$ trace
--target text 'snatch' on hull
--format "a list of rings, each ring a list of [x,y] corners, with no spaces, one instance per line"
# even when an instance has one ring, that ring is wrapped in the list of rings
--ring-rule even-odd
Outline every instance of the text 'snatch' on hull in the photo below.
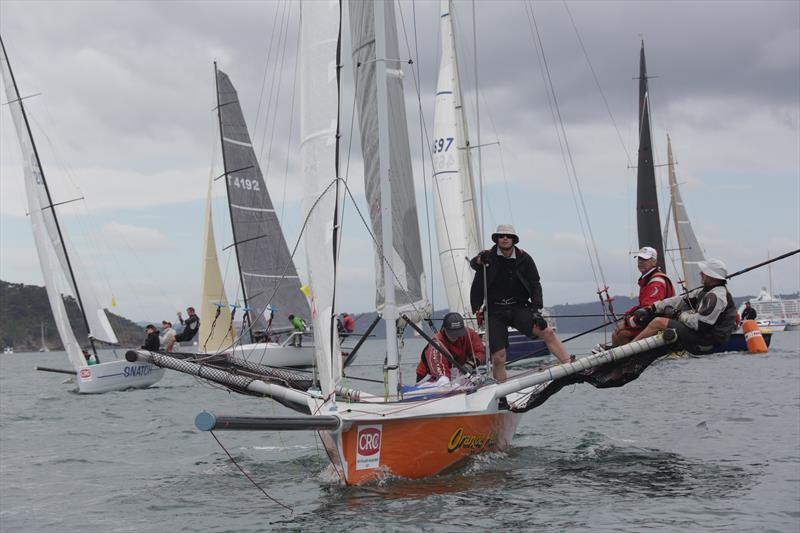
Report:
[[[96,357],[95,340],[117,345],[118,340],[83,268],[78,264],[76,255],[67,251],[73,248],[60,224],[56,212],[56,205],[51,196],[30,127],[24,105],[13,74],[4,43],[0,39],[2,74],[4,80],[9,109],[13,119],[24,162],[24,181],[35,246],[43,276],[50,306],[58,333],[74,372],[80,393],[97,393],[134,388],[146,388],[162,378],[164,370],[145,363],[121,360],[104,362],[89,366],[72,328],[60,289],[66,279],[66,289],[72,292],[78,304],[85,329]]]

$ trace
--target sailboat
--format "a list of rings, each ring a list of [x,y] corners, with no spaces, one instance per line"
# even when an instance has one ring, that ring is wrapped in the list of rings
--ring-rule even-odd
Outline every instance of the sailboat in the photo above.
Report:
[[[2,72],[9,106],[13,119],[24,161],[24,176],[28,208],[36,247],[50,305],[58,332],[74,371],[63,371],[77,376],[78,393],[100,393],[110,391],[147,387],[158,381],[164,375],[164,370],[145,362],[129,362],[124,359],[104,362],[99,362],[95,345],[95,340],[117,345],[118,340],[84,272],[67,251],[70,247],[56,213],[56,204],[52,199],[32,134],[25,109],[10,64],[4,44],[0,37]],[[84,353],[73,332],[59,287],[62,277],[66,278],[68,285],[78,304],[93,354]],[[86,360],[93,357],[97,364],[89,365]]]
[[[399,369],[397,336],[389,334],[386,339],[385,378],[386,394],[376,395],[346,387],[336,328],[335,295],[341,184],[338,173],[339,105],[339,77],[335,75],[341,48],[341,4],[330,2],[303,3],[301,34],[301,156],[304,181],[302,207],[307,216],[306,251],[309,280],[309,300],[315,335],[316,378],[312,386],[289,383],[257,368],[244,374],[143,350],[127,352],[126,357],[133,361],[143,360],[198,376],[245,394],[269,397],[306,416],[284,417],[225,417],[203,412],[195,420],[199,429],[305,430],[318,432],[331,463],[344,484],[360,484],[392,476],[419,478],[435,475],[476,454],[507,449],[523,413],[537,406],[568,383],[589,382],[598,387],[621,385],[610,374],[631,362],[634,375],[625,373],[625,381],[633,379],[655,359],[665,354],[676,337],[672,331],[545,370],[523,372],[500,384],[484,374],[466,371],[449,384],[423,390],[403,391]],[[391,128],[388,117],[403,107],[396,98],[402,98],[400,72],[392,72],[399,56],[393,2],[350,2],[350,24],[355,55],[359,91],[359,121],[377,129],[377,136],[370,139],[376,158],[365,164],[366,174],[377,173],[380,203],[371,204],[383,230],[378,241],[378,264],[382,272],[383,289],[379,303],[386,325],[395,326],[398,316],[412,324],[425,309],[409,305],[416,317],[399,311],[394,288],[413,304],[421,277],[406,270],[394,240],[398,224],[406,229],[418,223],[408,219],[409,211],[397,211],[393,206],[395,190],[406,191],[411,173],[405,173],[399,152],[390,152],[389,146],[402,139],[404,126],[395,114]]]
[[[232,348],[236,356],[275,366],[307,366],[313,364],[313,345],[307,341],[304,346],[292,346],[303,333],[295,332],[287,317],[291,314],[310,321],[310,313],[307,301],[301,290],[301,284],[255,154],[236,90],[227,74],[218,69],[215,62],[217,109],[226,190],[243,304],[244,320],[243,330],[245,341],[231,342],[225,346],[215,341],[216,349]],[[205,322],[212,325],[217,332],[227,338],[232,323],[229,311],[221,317],[216,311],[227,307],[218,266],[209,279],[204,277],[202,301],[208,316],[215,316],[214,320]],[[216,253],[214,245],[210,220],[207,214],[204,262],[205,269],[216,263]],[[204,329],[200,334],[200,344],[207,344],[204,339],[216,333]],[[282,333],[287,334],[283,342],[275,342],[271,339]]]
[[[468,262],[482,249],[478,221],[475,187],[471,162],[468,126],[464,110],[454,26],[452,5],[449,0],[441,0],[440,11],[441,54],[434,106],[432,157],[433,166],[432,185],[436,233],[440,263],[449,310],[457,312],[469,320],[474,318],[470,303],[470,290],[474,273]],[[527,358],[531,355],[549,356],[545,341],[533,339],[514,331],[509,336],[507,355],[508,364]]]
[[[666,273],[665,252],[661,229],[658,198],[655,177],[655,167],[652,155],[652,142],[650,126],[650,105],[644,43],[642,42],[640,54],[639,101],[639,155],[637,171],[637,225],[639,247],[648,246],[655,248],[658,253],[658,265]],[[704,254],[690,221],[680,191],[674,168],[671,140],[667,135],[668,157],[668,168],[670,191],[670,210],[679,251],[682,272],[678,272],[678,282],[685,292],[701,286],[699,263],[705,260]],[[735,351],[747,351],[747,344],[743,333],[735,331],[725,345],[717,347],[712,353]],[[768,332],[761,333],[768,346],[772,335]]]

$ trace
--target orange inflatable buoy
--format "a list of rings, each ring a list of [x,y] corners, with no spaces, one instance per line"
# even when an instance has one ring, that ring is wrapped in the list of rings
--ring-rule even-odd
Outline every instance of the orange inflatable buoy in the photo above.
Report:
[[[768,353],[768,348],[756,323],[755,320],[745,320],[742,324],[742,326],[749,353]]]

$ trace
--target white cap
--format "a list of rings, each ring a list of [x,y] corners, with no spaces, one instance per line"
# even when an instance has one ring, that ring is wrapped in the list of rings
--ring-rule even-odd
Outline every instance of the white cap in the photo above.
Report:
[[[511,235],[513,244],[517,244],[519,241],[519,237],[515,230],[513,226],[509,224],[499,224],[495,233],[491,235],[492,241],[496,243],[500,235]]]
[[[647,246],[643,246],[633,257],[640,258],[647,260],[650,259],[656,259],[658,255],[656,250],[654,248]]]
[[[723,280],[727,279],[727,269],[725,264],[721,260],[715,259],[708,259],[708,260],[699,262],[698,267],[702,273],[714,279]]]

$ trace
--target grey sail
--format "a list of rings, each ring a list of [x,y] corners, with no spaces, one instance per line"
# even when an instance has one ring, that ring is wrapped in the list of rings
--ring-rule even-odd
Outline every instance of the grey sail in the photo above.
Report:
[[[378,243],[382,242],[381,214],[380,165],[389,165],[391,188],[394,251],[384,254],[390,261],[396,280],[396,304],[400,310],[406,311],[427,309],[427,290],[422,255],[405,109],[401,63],[395,60],[387,63],[387,88],[389,107],[389,126],[390,162],[381,162],[379,158],[379,142],[375,62],[376,56],[373,2],[349,2],[349,9],[353,60],[355,72],[356,96],[364,166],[366,195],[372,228]],[[400,59],[393,2],[385,2],[386,48],[387,59]],[[384,306],[383,269],[380,263],[380,257],[377,253],[376,304],[379,310]]]
[[[652,149],[650,122],[649,93],[644,47],[643,42],[640,54],[639,103],[639,141],[637,175],[637,223],[639,247],[648,246],[653,247],[658,253],[658,265],[665,271],[665,261],[660,219]]]
[[[671,141],[668,135],[668,157],[669,179],[675,228],[683,271],[682,281],[685,288],[689,290],[701,286],[699,263],[705,260],[704,253],[694,232],[681,195],[674,169]]]
[[[274,329],[289,327],[288,314],[294,314],[310,321],[309,307],[304,295],[300,290],[301,285],[271,199],[265,185],[251,141],[236,91],[226,73],[216,70],[217,84],[218,112],[223,157],[230,214],[244,303],[248,310],[246,315],[254,330],[263,330],[270,326]],[[270,309],[274,311],[272,322],[269,324],[271,313]]]

